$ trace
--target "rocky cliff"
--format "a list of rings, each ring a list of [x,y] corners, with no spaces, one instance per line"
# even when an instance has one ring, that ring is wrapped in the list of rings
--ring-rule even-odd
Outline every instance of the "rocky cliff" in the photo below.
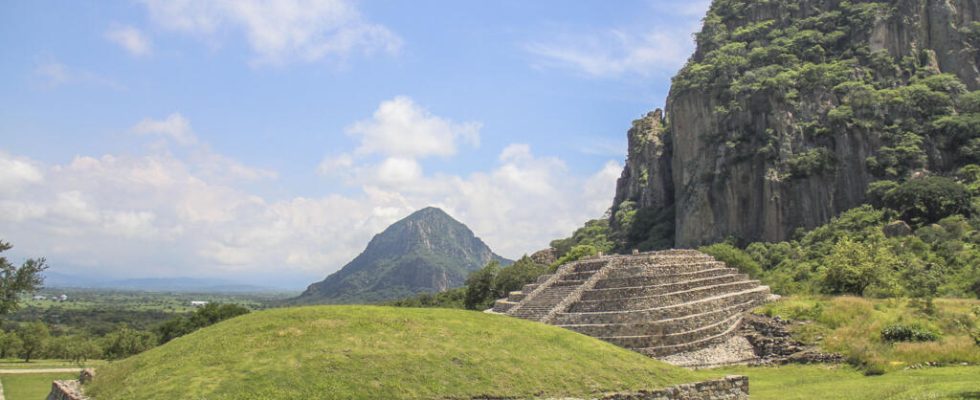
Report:
[[[697,50],[674,79],[663,113],[659,109],[634,122],[629,132],[628,161],[618,185],[610,223],[623,234],[623,247],[651,247],[652,242],[687,247],[733,238],[741,242],[786,240],[797,228],[814,228],[841,212],[865,202],[869,186],[876,181],[900,181],[919,171],[942,174],[980,158],[980,96],[976,91],[980,86],[980,0],[890,0],[886,1],[794,0],[741,1],[715,0],[697,37]]]
[[[462,286],[468,274],[493,260],[506,264],[511,262],[497,255],[467,227],[438,208],[429,207],[418,211],[395,223],[373,238],[362,253],[338,271],[320,282],[312,284],[294,301],[298,303],[369,303],[402,298],[424,292],[438,292]]]

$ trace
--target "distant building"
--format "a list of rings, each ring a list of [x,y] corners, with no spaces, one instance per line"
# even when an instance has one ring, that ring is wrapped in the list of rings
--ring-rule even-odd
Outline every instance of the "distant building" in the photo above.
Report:
[[[56,298],[58,299],[56,300],[63,302],[68,300],[68,296],[66,294],[62,294]]]
[[[46,300],[47,298],[46,296],[42,295],[35,295],[34,297],[33,295],[33,300],[39,301]]]
[[[193,307],[202,307],[208,304],[208,302],[206,301],[191,301],[190,304]]]

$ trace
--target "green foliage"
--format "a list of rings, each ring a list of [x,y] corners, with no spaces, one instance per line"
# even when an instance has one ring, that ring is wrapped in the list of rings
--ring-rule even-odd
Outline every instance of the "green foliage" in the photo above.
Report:
[[[197,309],[190,317],[179,316],[168,321],[158,326],[154,330],[159,338],[159,343],[163,344],[177,337],[183,336],[196,330],[216,323],[231,318],[249,313],[249,309],[240,305],[234,304],[209,303]]]
[[[539,276],[548,272],[548,266],[536,263],[526,255],[514,263],[501,269],[497,275],[495,281],[495,287],[496,291],[504,295],[510,292],[519,290],[526,284],[534,282]]]
[[[818,148],[795,154],[790,158],[786,162],[791,178],[804,178],[816,175],[823,175],[834,171],[836,166],[836,159],[830,149],[824,148]]]
[[[963,299],[935,299],[933,313],[924,313],[917,301],[906,299],[873,299],[853,297],[827,297],[789,296],[763,306],[757,312],[767,315],[804,322],[790,327],[793,338],[818,347],[825,351],[839,353],[845,356],[850,364],[872,374],[886,373],[891,374],[912,365],[930,363],[941,364],[980,363],[980,348],[974,344],[971,334],[980,327],[980,319],[970,308],[980,306],[980,301]]]
[[[116,331],[105,336],[103,349],[105,358],[111,360],[120,359],[135,355],[152,348],[157,344],[158,340],[151,332],[139,331],[130,328],[126,326],[122,326]]]
[[[19,268],[10,263],[5,257],[0,256],[0,316],[5,315],[18,308],[21,294],[32,293],[41,287],[43,280],[41,274],[47,267],[44,258],[26,260]],[[0,254],[12,248],[12,244],[0,240]]]
[[[20,356],[27,362],[34,358],[43,351],[46,342],[50,336],[49,328],[43,323],[39,321],[35,321],[24,325],[16,332],[21,343],[20,350]]]
[[[467,288],[464,303],[465,308],[471,310],[480,310],[489,308],[494,300],[504,295],[496,289],[495,284],[496,276],[499,270],[499,263],[492,261],[482,268],[470,274],[466,281]]]
[[[845,237],[834,245],[830,253],[823,259],[821,264],[823,271],[822,288],[825,293],[863,295],[876,286],[879,290],[877,294],[891,294],[890,288],[891,284],[887,280],[889,270],[895,267],[898,261],[893,254],[881,247],[868,243],[855,242]]]
[[[0,359],[5,359],[19,355],[22,344],[19,335],[15,332],[0,331]]]
[[[549,270],[553,272],[560,266],[590,256],[598,255],[599,251],[595,246],[589,245],[578,245],[573,247],[564,255],[551,265]]]
[[[949,178],[934,176],[908,180],[884,195],[883,201],[886,206],[898,212],[902,219],[919,225],[936,222],[945,217],[956,214],[964,214],[968,215],[970,211],[971,197],[963,185]]]
[[[614,245],[610,237],[610,225],[608,220],[604,219],[597,219],[586,222],[584,226],[577,229],[569,238],[554,240],[549,245],[556,250],[556,256],[561,257],[570,251],[574,246],[581,245],[589,245],[595,247],[599,251],[608,252],[612,250]],[[630,214],[629,218],[633,219],[633,214]]]
[[[893,324],[885,327],[881,331],[881,338],[886,341],[893,342],[917,342],[936,341],[940,339],[939,334],[921,326],[910,324]]]
[[[741,273],[745,273],[754,278],[758,278],[762,274],[762,269],[759,263],[752,258],[747,252],[727,243],[717,243],[707,246],[702,246],[699,250],[717,259],[726,263],[729,267],[738,269]]]

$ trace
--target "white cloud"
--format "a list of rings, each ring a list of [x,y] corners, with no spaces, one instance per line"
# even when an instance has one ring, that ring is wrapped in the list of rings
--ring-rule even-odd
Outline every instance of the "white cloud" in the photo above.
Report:
[[[43,173],[27,159],[9,157],[0,152],[0,186],[8,190],[15,190],[22,185],[42,182],[44,179]]]
[[[359,155],[374,154],[412,158],[431,156],[451,156],[457,152],[457,138],[476,147],[479,143],[480,123],[474,122],[459,123],[433,115],[409,98],[402,95],[381,103],[370,119],[357,122],[347,128],[348,134],[360,138],[360,144],[356,151]]]
[[[537,65],[541,67],[570,69],[595,77],[616,77],[626,75],[648,76],[654,73],[674,72],[682,66],[693,48],[688,41],[676,39],[685,35],[675,32],[671,33],[658,31],[640,32],[630,32],[619,30],[611,30],[589,34],[566,35],[563,40],[548,42],[538,42],[527,45],[526,50],[537,57]]]
[[[174,140],[179,144],[184,145],[189,145],[196,144],[198,140],[192,129],[188,120],[179,113],[173,113],[162,120],[147,118],[141,121],[132,128],[132,131],[139,134],[148,134],[164,136]]]
[[[401,39],[384,26],[366,21],[349,0],[289,0],[273,1],[251,0],[224,0],[202,1],[178,0],[144,0],[152,19],[163,27],[211,40],[224,31],[239,31],[244,34],[256,57],[254,62],[258,64],[280,64],[296,61],[313,62],[329,57],[344,58],[358,50],[367,54],[379,51],[394,54],[401,48]]]
[[[33,84],[38,87],[45,89],[54,89],[62,86],[71,85],[85,85],[105,87],[115,90],[121,91],[126,89],[124,86],[112,80],[90,71],[71,67],[52,59],[48,59],[35,65],[33,72]]]
[[[130,54],[138,57],[149,56],[152,52],[152,46],[148,38],[137,28],[130,26],[116,26],[109,29],[105,34],[106,39],[120,46]]]

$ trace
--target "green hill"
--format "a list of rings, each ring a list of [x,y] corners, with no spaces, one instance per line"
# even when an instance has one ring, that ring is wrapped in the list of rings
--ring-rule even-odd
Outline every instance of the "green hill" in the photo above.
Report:
[[[213,325],[136,356],[100,368],[97,380],[85,389],[98,400],[127,399],[211,399],[402,398],[468,398],[479,395],[500,396],[584,396],[601,392],[660,387],[698,380],[693,373],[592,338],[552,326],[502,316],[459,310],[394,308],[370,306],[312,306],[261,311]]]
[[[421,293],[439,292],[462,286],[468,274],[495,260],[508,265],[510,261],[497,255],[467,227],[438,208],[427,207],[412,214],[390,226],[371,240],[363,252],[345,266],[322,281],[310,285],[293,303],[304,304],[345,303],[373,303],[402,298]]]

